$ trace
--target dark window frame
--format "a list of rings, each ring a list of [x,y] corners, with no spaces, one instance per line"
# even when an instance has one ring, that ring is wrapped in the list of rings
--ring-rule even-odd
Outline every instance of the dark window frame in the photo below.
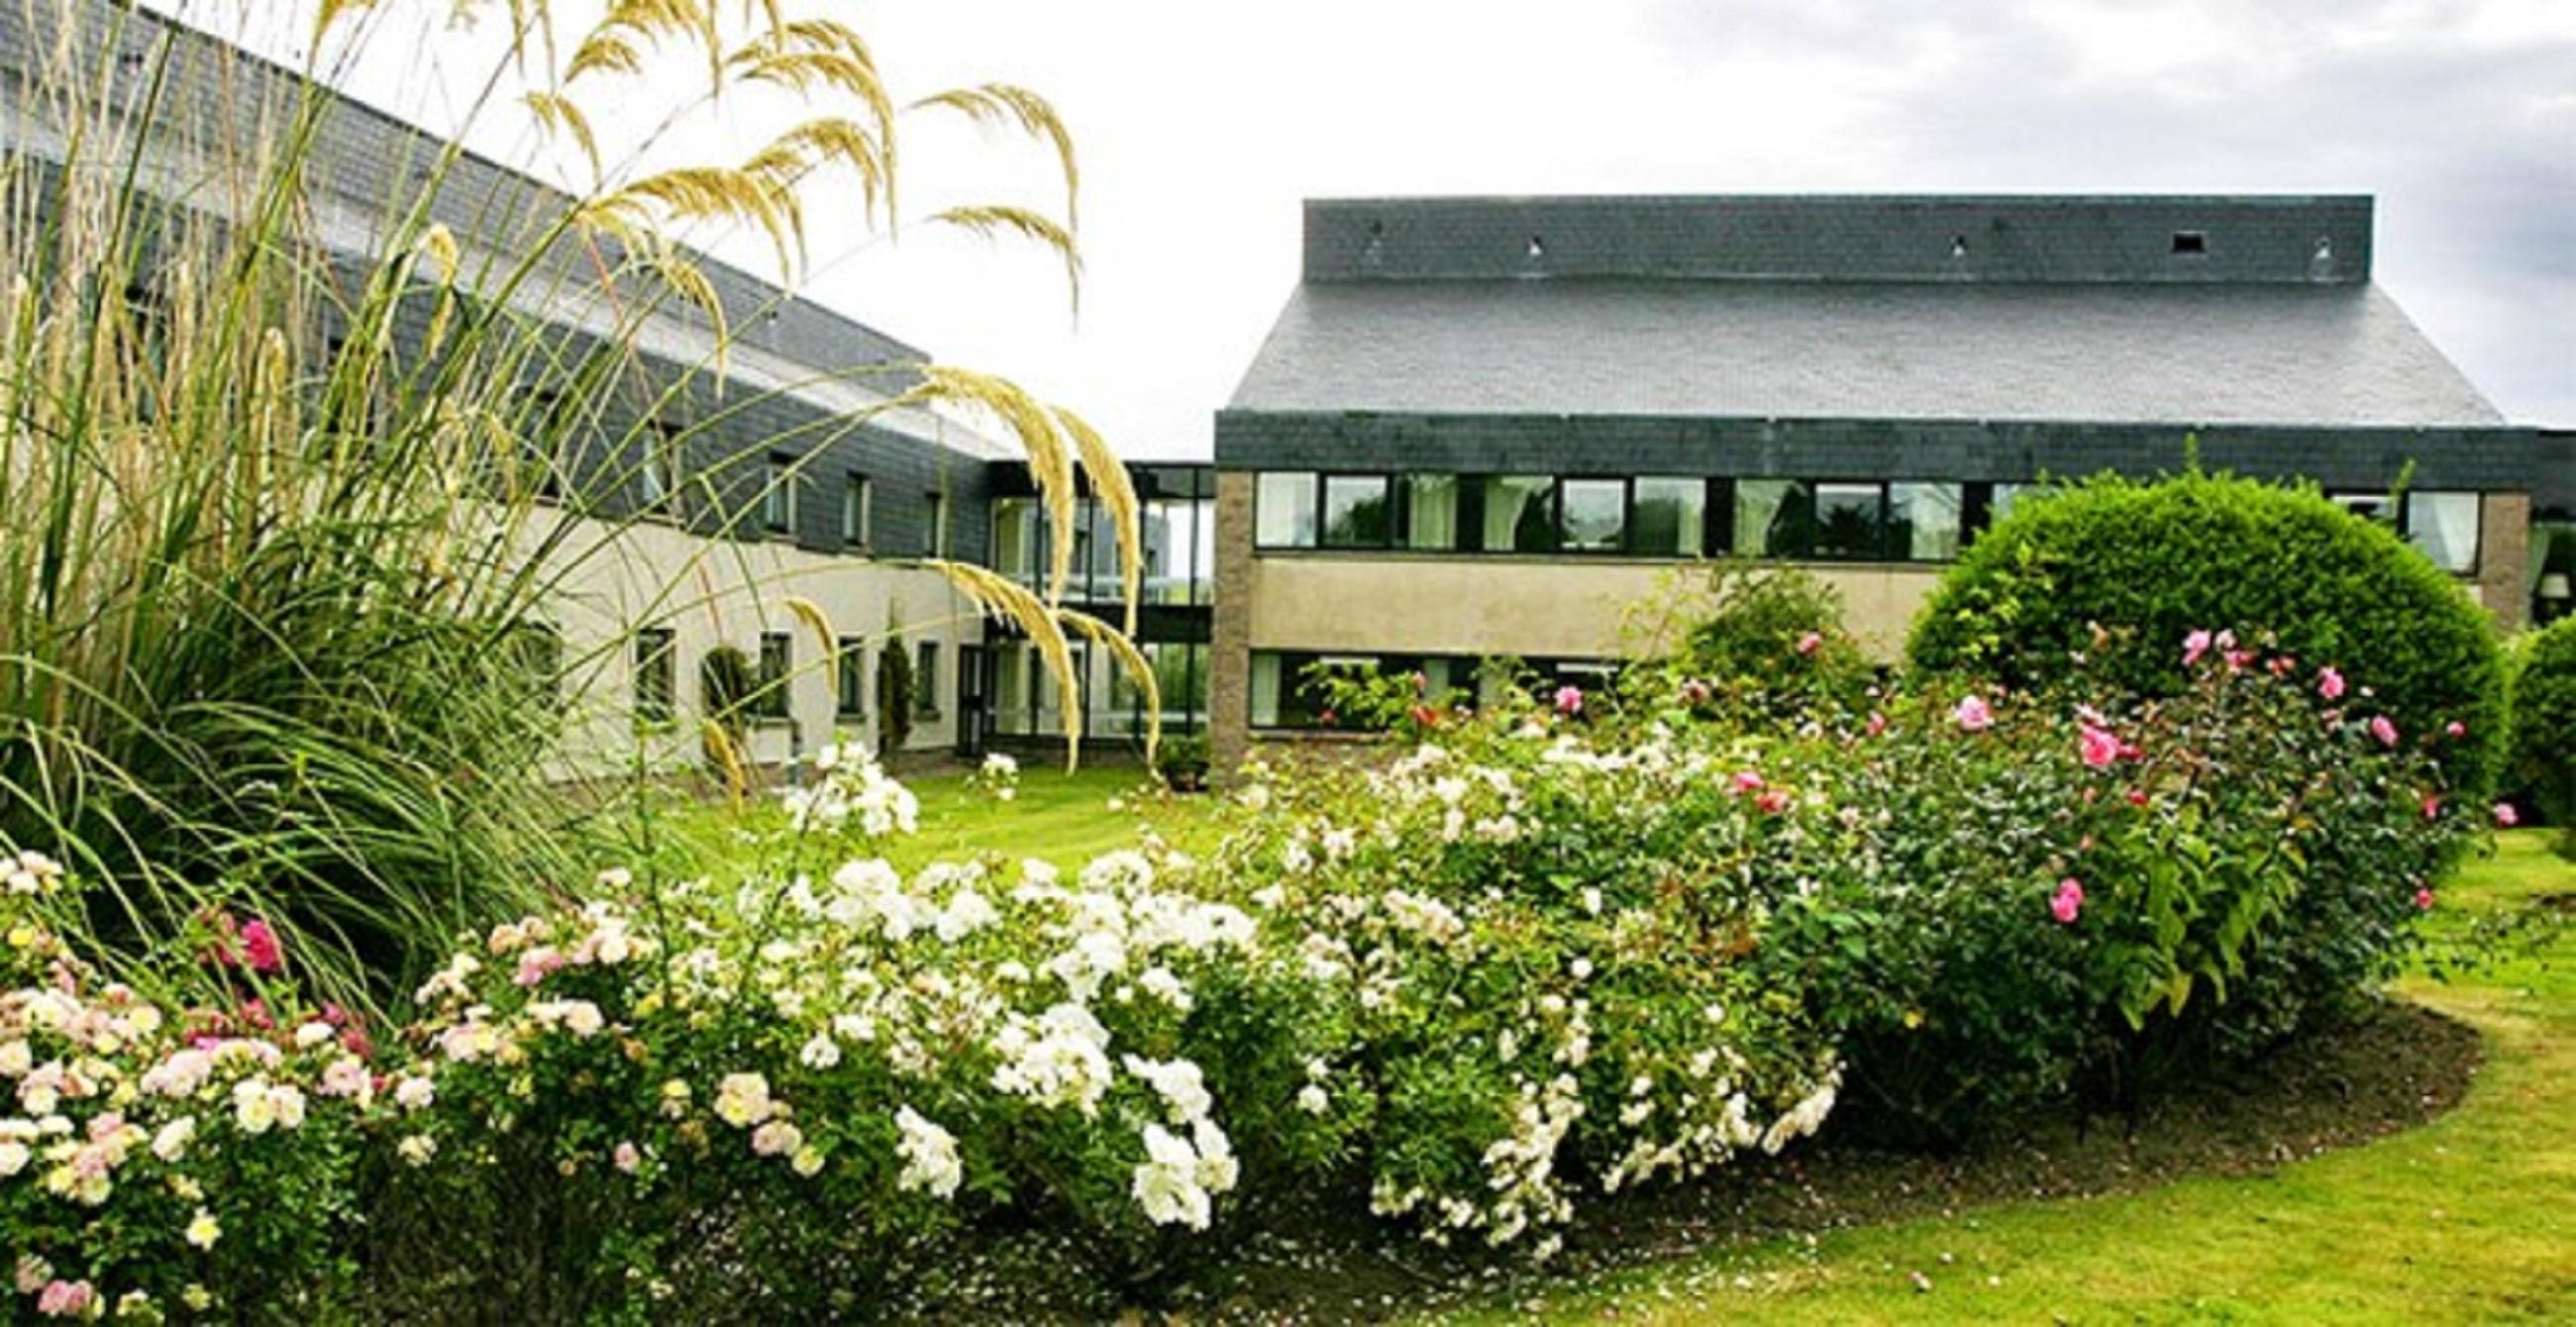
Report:
[[[648,626],[636,629],[632,659],[632,701],[637,719],[657,724],[673,722],[677,713],[677,636],[672,628],[660,626]]]
[[[863,723],[867,716],[867,695],[872,678],[867,668],[866,638],[845,636],[836,639],[834,649],[835,719]]]
[[[754,699],[746,709],[757,720],[779,722],[791,718],[791,693],[794,669],[793,652],[794,634],[786,631],[763,631],[759,637],[754,672]]]

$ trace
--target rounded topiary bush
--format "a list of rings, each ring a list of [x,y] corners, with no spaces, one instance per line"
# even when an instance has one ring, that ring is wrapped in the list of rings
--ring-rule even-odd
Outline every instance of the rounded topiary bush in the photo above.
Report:
[[[2570,843],[2576,843],[2576,617],[2568,617],[2525,639],[2520,650],[2512,694],[2512,781],[2532,797],[2555,825],[2562,827]]]
[[[2231,630],[2248,639],[2274,637],[2279,651],[2351,678],[2355,701],[2392,718],[2404,740],[2433,746],[2456,795],[2481,799],[2496,786],[2505,750],[2505,666],[2492,621],[2455,581],[2391,530],[2346,512],[2310,489],[2195,471],[2149,482],[2106,476],[2031,496],[1977,540],[1942,580],[1914,626],[1908,657],[1918,669],[1962,672],[2023,686],[2057,683],[2077,671],[2145,696],[2173,694],[2188,680],[2180,659],[2188,632]]]

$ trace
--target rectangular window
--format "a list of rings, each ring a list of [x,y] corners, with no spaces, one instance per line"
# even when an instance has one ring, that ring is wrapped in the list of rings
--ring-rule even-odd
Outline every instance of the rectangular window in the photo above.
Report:
[[[2328,493],[2328,500],[2353,515],[2394,527],[2397,523],[2397,502],[2389,493]]]
[[[1561,482],[1559,498],[1561,514],[1560,541],[1565,550],[1584,552],[1617,552],[1625,549],[1627,518],[1627,483],[1620,479],[1568,479]]]
[[[664,721],[673,718],[676,696],[676,654],[675,633],[669,628],[646,627],[635,633],[633,669],[634,707],[638,717],[652,721]]]
[[[1458,547],[1459,480],[1454,475],[1414,474],[1404,480],[1405,546],[1416,550],[1449,551]]]
[[[923,641],[916,644],[916,662],[913,682],[915,717],[934,720],[939,714],[940,681],[939,672],[939,643],[930,641]]]
[[[1630,550],[1643,556],[1695,558],[1701,556],[1705,547],[1707,482],[1696,478],[1640,478],[1635,481],[1634,510],[1630,533]]]
[[[856,637],[839,637],[835,643],[836,718],[854,723],[864,720],[866,711],[866,693],[869,679],[866,668],[867,655],[864,639]]]
[[[1312,472],[1264,472],[1258,476],[1256,503],[1256,543],[1262,547],[1313,547],[1317,539],[1317,478]]]
[[[935,559],[946,558],[949,544],[949,501],[946,494],[933,492],[926,495],[928,515],[928,540],[924,555]]]
[[[840,517],[840,536],[843,544],[852,547],[865,547],[871,543],[871,481],[864,475],[852,473],[845,476]]]
[[[999,498],[992,502],[992,566],[999,574],[1025,584],[1033,584],[1040,574],[1040,531],[1038,503],[1032,498]]]
[[[2406,495],[2406,537],[2444,570],[2457,574],[2471,573],[2478,566],[2481,496],[2473,492],[2416,492]]]
[[[1552,552],[1555,546],[1554,477],[1523,475],[1518,476],[1487,476],[1482,482],[1483,507],[1481,549],[1490,552]]]
[[[789,716],[789,681],[792,670],[793,636],[785,632],[763,632],[760,637],[757,674],[755,680],[756,696],[750,708],[751,713],[767,719],[783,719]]]
[[[680,445],[675,432],[667,424],[654,423],[638,432],[644,450],[636,470],[637,502],[638,510],[645,513],[660,513],[669,511],[678,491],[678,454]]]
[[[772,455],[768,461],[761,501],[763,526],[768,532],[782,535],[792,533],[795,523],[795,476],[793,458]]]
[[[1879,484],[1821,483],[1815,486],[1814,557],[1835,560],[1878,560],[1887,556],[1885,493]]]
[[[1801,480],[1747,479],[1735,483],[1734,528],[1734,552],[1745,557],[1800,558],[1808,555],[1812,546],[1815,515],[1813,496]]]
[[[1355,476],[1333,475],[1323,479],[1322,544],[1328,547],[1383,547],[1388,543],[1391,530],[1390,479],[1385,476]]]
[[[1992,485],[1987,522],[1989,526],[2008,517],[2016,504],[2033,486],[2020,483],[1997,482]]]
[[[1893,555],[1912,561],[1933,562],[1956,560],[1960,545],[1964,502],[1962,485],[1952,483],[1902,482],[1890,485],[1890,547]]]

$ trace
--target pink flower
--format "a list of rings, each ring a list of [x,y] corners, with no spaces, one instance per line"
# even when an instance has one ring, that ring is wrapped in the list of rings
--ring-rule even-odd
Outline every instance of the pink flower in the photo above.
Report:
[[[2149,796],[2144,789],[2134,786],[2127,789],[2125,796],[2131,805],[2143,808],[2149,804]]]
[[[1954,711],[1954,718],[1961,729],[1972,732],[1981,731],[1992,727],[1993,715],[1988,703],[1979,696],[1970,695],[1959,702]]]
[[[2428,821],[2438,820],[2441,809],[2441,800],[2437,795],[2427,794],[2422,799],[2421,805],[2423,817]]]
[[[1736,773],[1732,781],[1733,792],[1751,792],[1758,791],[1765,787],[1765,781],[1762,776],[1755,772],[1748,770]]]
[[[2383,714],[2372,718],[2369,722],[2369,731],[2383,746],[2394,747],[2399,742],[2399,733],[2393,722]]]
[[[1812,655],[1822,646],[1824,638],[1818,631],[1808,631],[1796,643],[1796,651],[1801,655]]]
[[[2121,755],[2121,743],[2113,734],[2102,728],[2087,724],[2081,728],[2079,743],[2081,758],[2086,766],[2096,769],[2106,768],[2115,762]]]
[[[2061,882],[2050,903],[2051,914],[2059,924],[2072,924],[2077,920],[2085,895],[2081,883],[2069,876]]]
[[[2231,673],[2241,671],[2255,658],[2253,651],[2239,650],[2227,650],[2222,657]]]
[[[2455,720],[2446,725],[2445,731],[2448,736],[2454,739],[2465,737],[2467,730],[2462,722]]]
[[[2342,674],[2336,669],[2329,666],[2320,670],[2318,684],[2319,693],[2325,700],[2332,701],[2340,699],[2346,693],[2346,683]]]
[[[1874,710],[1869,716],[1864,730],[1868,736],[1874,737],[1882,733],[1888,725],[1888,720],[1884,714]]]
[[[1580,714],[1583,708],[1584,698],[1582,691],[1577,687],[1566,685],[1559,688],[1554,694],[1554,707],[1560,714],[1571,716]]]
[[[2183,662],[2186,667],[2194,666],[2212,646],[2212,634],[2205,630],[2193,630],[2186,635],[2183,644]]]
[[[1785,812],[1790,804],[1790,796],[1785,790],[1775,788],[1764,791],[1756,800],[1757,808],[1767,814],[1779,814]]]
[[[1683,682],[1680,688],[1680,699],[1685,705],[1696,706],[1707,703],[1713,694],[1707,682],[1697,679],[1690,679]]]
[[[2519,822],[2518,812],[2509,802],[2497,802],[2492,809],[2493,822],[2500,828],[2514,828]]]
[[[282,951],[276,935],[264,920],[254,919],[243,924],[239,932],[246,960],[254,972],[273,973],[282,968]]]
[[[640,1150],[630,1141],[619,1142],[613,1152],[613,1163],[616,1169],[623,1173],[632,1174],[639,1169],[641,1161]]]
[[[2417,890],[2414,897],[2415,906],[2421,911],[2429,911],[2435,906],[2436,898],[2433,890],[2428,887],[2424,887]]]
[[[57,1279],[45,1285],[39,1297],[37,1307],[39,1313],[48,1316],[70,1316],[84,1313],[95,1299],[95,1290],[87,1280],[68,1282]]]
[[[568,960],[562,952],[550,946],[539,946],[524,952],[514,976],[514,983],[523,987],[531,987],[540,983],[549,975],[563,967]]]

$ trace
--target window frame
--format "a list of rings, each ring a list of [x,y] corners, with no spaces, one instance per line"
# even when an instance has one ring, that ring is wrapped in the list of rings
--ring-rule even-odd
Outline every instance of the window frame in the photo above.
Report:
[[[675,721],[678,708],[677,666],[678,646],[676,631],[668,626],[655,625],[636,628],[630,660],[630,699],[637,719],[650,724],[667,724]]]
[[[846,549],[866,550],[873,545],[873,482],[870,474],[857,470],[845,471],[839,515],[840,545]]]
[[[835,700],[834,711],[836,720],[864,723],[867,717],[867,696],[872,678],[867,667],[868,654],[865,637],[842,636],[835,639],[834,658]]]
[[[764,472],[766,482],[761,495],[761,523],[763,532],[771,537],[793,538],[797,522],[797,490],[801,481],[796,458],[783,453],[770,453]]]
[[[759,634],[754,668],[753,703],[745,709],[748,715],[758,721],[775,723],[789,720],[792,716],[791,694],[794,669],[794,633],[786,631],[764,631]]]
[[[939,698],[939,640],[919,640],[914,643],[913,717],[918,720],[937,720],[941,714]]]

